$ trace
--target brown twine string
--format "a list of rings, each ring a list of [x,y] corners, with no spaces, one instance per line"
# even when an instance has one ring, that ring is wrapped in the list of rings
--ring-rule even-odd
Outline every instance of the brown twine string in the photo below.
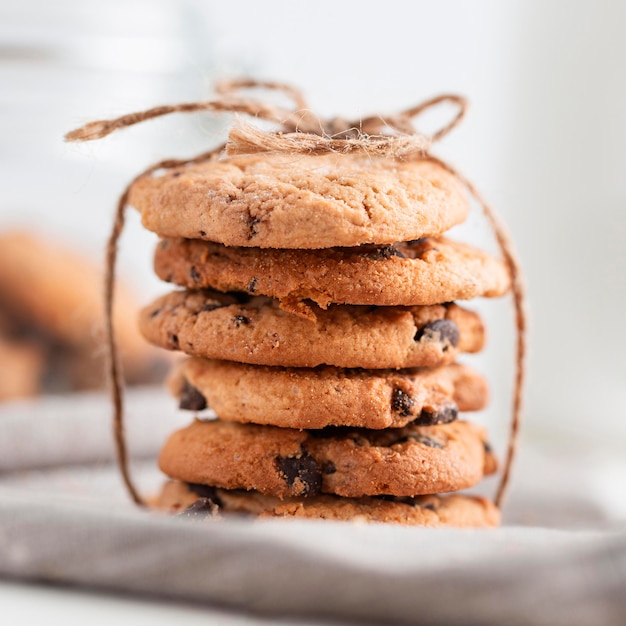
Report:
[[[67,133],[65,139],[71,142],[88,141],[102,138],[117,130],[168,114],[205,111],[239,113],[277,123],[284,128],[277,133],[267,133],[249,125],[241,125],[231,131],[231,143],[227,147],[229,154],[242,154],[247,149],[253,149],[257,152],[303,152],[313,154],[333,152],[345,153],[359,151],[400,158],[416,152],[426,153],[432,143],[441,139],[458,125],[464,117],[467,107],[466,100],[458,95],[441,95],[395,115],[386,117],[372,116],[351,122],[338,118],[325,121],[314,115],[306,108],[291,110],[271,105],[255,99],[234,97],[231,92],[240,85],[249,88],[257,86],[287,92],[292,96],[296,105],[306,104],[297,90],[279,83],[256,83],[250,80],[221,83],[218,88],[225,94],[221,99],[155,107],[147,110],[124,115],[115,119],[94,121]],[[457,115],[447,124],[430,137],[416,133],[412,120],[426,110],[444,102],[456,104],[459,108]]]
[[[302,92],[298,89],[291,85],[273,81],[264,81],[253,79],[233,79],[229,80],[222,80],[217,83],[215,87],[216,94],[227,95],[246,89],[261,89],[282,92],[292,100],[296,109],[308,109],[308,104]]]
[[[515,386],[506,460],[495,498],[495,505],[501,508],[516,451],[521,415],[523,388],[525,376],[526,334],[525,294],[521,268],[508,233],[494,211],[470,181],[445,162],[429,154],[430,146],[444,137],[462,121],[467,109],[467,101],[460,96],[445,94],[433,98],[392,116],[372,116],[351,122],[338,118],[323,120],[309,111],[301,92],[283,83],[241,80],[220,83],[216,90],[223,96],[215,100],[157,107],[108,120],[94,121],[65,135],[66,141],[86,141],[101,138],[119,129],[171,113],[205,111],[239,113],[277,123],[282,128],[275,132],[267,132],[242,122],[232,127],[226,144],[190,159],[167,159],[153,165],[134,178],[125,189],[118,202],[113,228],[107,243],[105,286],[106,342],[109,358],[108,368],[114,412],[113,423],[118,462],[123,480],[132,498],[137,504],[145,505],[130,476],[123,418],[123,379],[113,324],[114,284],[119,239],[125,225],[125,212],[131,186],[138,180],[157,171],[203,162],[225,150],[228,155],[258,153],[299,153],[316,155],[328,153],[350,154],[356,153],[397,158],[426,158],[439,164],[459,180],[481,207],[494,233],[511,278],[517,333]],[[415,130],[414,119],[426,110],[445,102],[458,106],[457,115],[431,136],[422,135]],[[286,109],[251,98],[235,97],[238,90],[259,88],[282,92],[292,100],[295,109]]]
[[[167,159],[155,164],[134,178],[126,187],[119,200],[116,208],[113,227],[107,242],[106,253],[105,292],[105,342],[107,349],[107,370],[113,406],[113,428],[118,464],[122,477],[131,497],[136,504],[146,506],[146,502],[140,495],[134,484],[129,471],[127,447],[125,437],[123,399],[124,379],[113,324],[115,272],[118,252],[118,242],[124,228],[126,211],[130,189],[136,181],[161,169],[170,169],[199,162],[205,161],[223,150],[223,145],[215,149],[190,159]]]
[[[517,257],[508,231],[493,209],[470,181],[447,163],[430,155],[426,158],[437,163],[458,179],[467,189],[481,207],[496,237],[497,243],[502,254],[510,276],[515,311],[516,331],[517,338],[516,345],[516,366],[512,413],[506,458],[501,479],[496,493],[495,504],[501,508],[517,449],[518,435],[521,422],[523,393],[525,377],[526,343],[527,318],[525,289],[521,265]]]

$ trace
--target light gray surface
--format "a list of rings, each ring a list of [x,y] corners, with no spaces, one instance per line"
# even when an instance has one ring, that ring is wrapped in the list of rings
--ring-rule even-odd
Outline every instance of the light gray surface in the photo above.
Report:
[[[122,594],[81,587],[71,587],[0,579],[0,600],[3,622],[15,626],[32,626],[39,623],[48,626],[106,626],[170,626],[241,626],[267,626],[278,623],[294,626],[306,626],[320,623],[304,619],[278,619],[274,616],[264,617],[197,603],[183,601],[161,600],[135,594]]]
[[[267,614],[367,619],[383,622],[454,624],[617,624],[626,607],[623,591],[626,580],[626,528],[609,531],[563,531],[509,526],[495,531],[429,530],[380,525],[331,524],[323,522],[254,522],[234,520],[201,524],[145,514],[135,510],[87,505],[71,498],[33,499],[28,494],[2,488],[0,518],[0,571],[3,575],[205,602]]]
[[[20,470],[44,468],[71,463],[102,464],[115,459],[111,436],[111,407],[100,392],[86,392],[36,399],[17,400],[0,404],[0,473]],[[126,395],[126,418],[128,442],[137,458],[153,456],[170,431],[187,423],[188,417],[174,411],[175,402],[163,389],[154,387],[136,388]]]
[[[0,474],[0,576],[134,594],[153,599],[199,603],[219,612],[222,608],[260,616],[279,616],[287,620],[369,620],[381,623],[476,624],[621,624],[626,613],[626,524],[617,504],[623,501],[622,481],[613,484],[615,501],[596,497],[591,482],[583,491],[584,477],[600,476],[603,483],[621,477],[596,464],[594,471],[582,470],[580,451],[570,462],[529,448],[522,458],[506,519],[535,522],[541,526],[511,526],[485,531],[404,528],[395,526],[302,521],[252,521],[235,519],[201,523],[150,514],[134,508],[126,499],[114,467],[102,461],[112,451],[108,429],[108,402],[103,396],[64,398],[65,411],[59,411],[59,400],[7,405],[0,409],[0,458],[8,458],[17,442],[26,447],[32,460],[50,445],[50,434],[66,442],[82,420],[101,430],[92,447],[95,462],[89,465],[24,469]],[[140,399],[145,410],[134,414],[134,431],[150,431],[153,412],[159,407],[165,424],[180,421],[161,392],[131,395],[131,407]],[[156,489],[161,479],[152,459],[134,465],[144,493]],[[84,456],[77,439],[65,452],[68,462]]]

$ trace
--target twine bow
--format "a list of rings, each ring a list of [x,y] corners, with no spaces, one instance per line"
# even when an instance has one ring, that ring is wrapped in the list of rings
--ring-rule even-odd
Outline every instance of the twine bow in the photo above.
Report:
[[[261,152],[317,154],[334,153],[346,154],[358,152],[401,159],[426,154],[433,143],[441,139],[460,123],[467,109],[466,99],[456,95],[441,95],[392,116],[373,116],[353,121],[337,118],[324,120],[311,112],[300,92],[289,86],[278,83],[245,80],[224,82],[218,85],[219,99],[157,107],[144,111],[125,115],[115,119],[94,121],[66,134],[65,139],[72,142],[92,140],[102,138],[119,129],[171,113],[204,111],[238,113],[276,123],[281,127],[277,132],[265,132],[252,125],[241,122],[231,127],[225,149],[227,155],[248,154]],[[455,117],[431,136],[417,133],[412,120],[423,112],[443,102],[448,102],[459,106]],[[287,109],[250,97],[244,98],[235,96],[238,91],[246,88],[261,88],[283,92],[293,100],[295,109]]]
[[[386,116],[375,115],[353,121],[336,118],[324,120],[313,113],[299,90],[282,83],[250,80],[220,82],[216,89],[219,97],[212,100],[157,107],[112,119],[91,122],[66,134],[65,139],[71,142],[95,140],[106,136],[117,130],[151,119],[173,113],[209,112],[238,114],[275,123],[279,128],[274,131],[266,131],[241,120],[231,126],[226,143],[190,159],[168,159],[156,163],[134,178],[125,189],[118,202],[113,227],[107,243],[105,287],[105,322],[108,368],[114,412],[113,422],[118,462],[124,482],[133,500],[140,505],[146,504],[135,487],[129,472],[123,417],[123,382],[112,318],[115,275],[119,238],[123,230],[130,188],[136,181],[157,171],[203,162],[225,152],[226,156],[259,153],[280,153],[318,155],[331,153],[346,154],[356,153],[398,159],[426,159],[437,163],[460,181],[481,207],[493,231],[511,279],[517,334],[515,383],[506,459],[495,497],[496,506],[501,507],[515,456],[521,416],[523,388],[525,379],[526,331],[525,295],[521,267],[506,228],[472,183],[451,166],[430,153],[431,146],[444,137],[462,121],[467,109],[467,102],[462,96],[448,94],[440,95],[394,115]],[[450,121],[430,136],[417,132],[413,122],[421,113],[443,103],[456,104],[457,112]],[[262,99],[241,95],[242,91],[251,89],[282,93],[293,103],[291,108],[274,105]]]

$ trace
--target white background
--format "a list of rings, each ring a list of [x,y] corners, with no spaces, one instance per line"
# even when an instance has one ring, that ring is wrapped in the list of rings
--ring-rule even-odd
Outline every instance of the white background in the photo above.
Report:
[[[2,0],[0,4],[0,172],[0,225],[25,224],[66,239],[100,257],[115,200],[127,180],[150,163],[164,157],[190,155],[215,143],[217,124],[207,116],[177,117],[147,123],[93,144],[77,146],[61,142],[63,132],[95,117],[108,117],[159,104],[208,97],[215,78],[245,75],[294,82],[305,91],[313,108],[325,116],[392,112],[443,91],[465,94],[473,105],[465,122],[436,151],[469,176],[497,208],[510,227],[526,270],[531,314],[530,357],[526,436],[557,445],[562,437],[581,435],[599,449],[623,450],[626,437],[625,296],[626,158],[625,2],[508,1],[414,1],[220,2],[112,1],[105,2]],[[485,418],[496,430],[507,420],[512,356],[511,311],[508,303],[479,303],[489,325],[491,340],[486,356],[472,359],[491,379],[495,397]],[[147,297],[160,288],[150,274],[150,258],[154,237],[141,231],[134,215],[123,243],[122,271]],[[481,245],[491,246],[484,223],[477,214],[458,235]]]

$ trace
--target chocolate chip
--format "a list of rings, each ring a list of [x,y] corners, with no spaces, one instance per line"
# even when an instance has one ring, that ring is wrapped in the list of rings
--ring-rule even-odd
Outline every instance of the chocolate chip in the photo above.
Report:
[[[361,251],[361,255],[370,258],[374,260],[381,260],[390,258],[394,256],[404,258],[405,256],[401,251],[397,250],[396,246],[392,244],[371,248]]]
[[[429,322],[416,332],[414,339],[415,342],[423,340],[427,342],[435,341],[444,344],[442,349],[446,351],[450,346],[457,347],[459,342],[460,333],[456,323],[450,320],[444,319]]]
[[[161,312],[162,308],[158,308],[154,310],[149,314],[150,319],[155,317]]]
[[[248,231],[249,229],[248,235],[249,239],[251,239],[258,234],[257,226],[261,221],[261,220],[257,218],[252,218],[250,215],[250,218],[248,222]]]
[[[255,293],[256,288],[257,284],[258,281],[256,277],[253,277],[250,281],[247,287],[247,291],[250,293]]]
[[[417,425],[432,425],[449,423],[455,420],[458,414],[458,409],[456,405],[450,404],[436,410],[428,409],[423,409],[418,417],[412,422]]]
[[[215,502],[208,498],[198,498],[195,502],[185,509],[177,514],[177,517],[180,517],[194,519],[205,519],[213,516],[218,512],[218,507]]]
[[[443,449],[445,447],[443,443],[433,438],[421,434],[417,434],[412,436],[416,442],[426,446],[439,449]]]
[[[195,265],[190,268],[190,277],[193,281],[197,283],[200,280],[201,276]]]
[[[203,519],[215,515],[221,505],[221,501],[217,495],[215,488],[210,486],[192,483],[187,483],[188,490],[200,497],[194,503],[178,514],[177,516],[195,519]]]
[[[173,333],[168,333],[168,341],[172,348],[177,349],[179,348],[179,340],[177,335]]]
[[[399,388],[395,388],[392,393],[391,404],[392,410],[404,417],[410,416],[412,407],[414,406],[415,402],[406,392]]]
[[[301,484],[302,491],[298,495],[313,495],[320,492],[322,481],[322,477],[315,459],[306,453],[299,457],[277,457],[276,461],[278,468],[289,487],[293,486],[297,479]]]
[[[217,494],[215,487],[196,483],[186,483],[188,489],[195,494],[203,498],[213,500],[217,505],[221,506],[221,502]]]
[[[204,238],[205,236],[206,238],[206,232],[202,230],[199,231],[200,236]]]
[[[328,475],[334,474],[337,470],[335,464],[331,461],[325,461],[322,465],[321,470],[323,474]]]
[[[392,443],[387,444],[389,445],[400,444],[410,442],[414,442],[419,443],[426,446],[434,448],[443,449],[445,445],[439,441],[435,439],[419,433],[412,433],[408,435],[400,438],[399,438]]]
[[[483,447],[486,454],[490,454],[493,453],[493,449],[491,445],[488,442],[484,441],[483,442]]]
[[[209,301],[204,304],[200,310],[201,311],[212,311],[223,307],[224,305],[221,303],[217,301]]]
[[[182,388],[179,399],[179,408],[185,410],[200,411],[207,408],[207,402],[204,396],[196,387],[192,385],[186,380],[184,380],[183,388]]]
[[[417,497],[405,496],[381,495],[376,498],[387,501],[405,504],[409,506],[414,507],[418,506],[423,509],[426,509],[432,511],[436,511],[438,507],[435,503],[430,502],[422,503],[421,498]]]
[[[415,246],[420,245],[427,241],[427,237],[423,237],[417,239],[411,240],[407,242],[407,245],[411,246]]]
[[[178,177],[183,173],[181,172],[173,172],[172,175],[172,177]]]
[[[240,327],[242,325],[249,325],[250,323],[250,318],[247,317],[243,315],[237,315],[233,317],[233,321],[234,321],[236,327]]]

